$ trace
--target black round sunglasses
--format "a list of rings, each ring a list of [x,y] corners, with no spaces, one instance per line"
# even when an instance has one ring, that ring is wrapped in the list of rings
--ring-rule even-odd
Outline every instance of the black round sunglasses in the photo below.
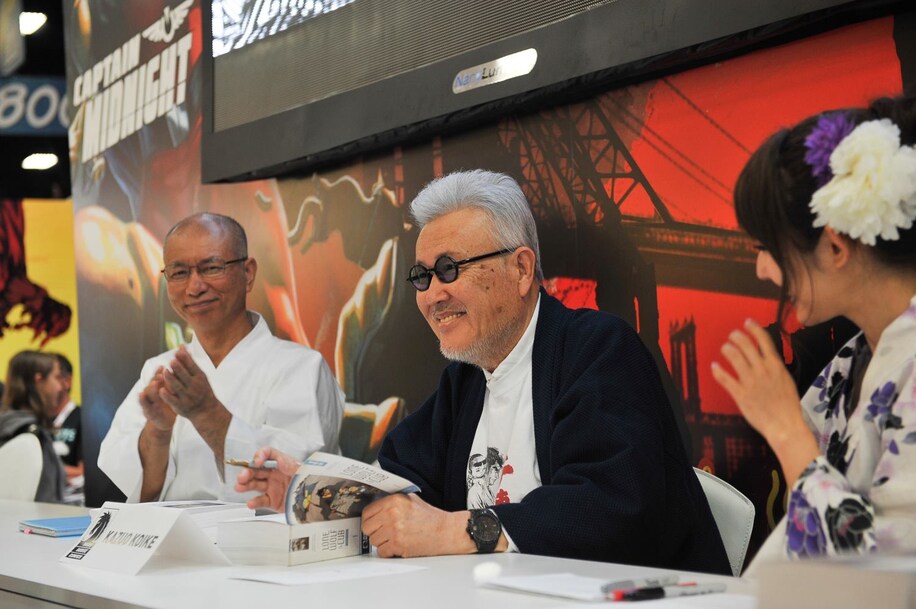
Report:
[[[411,267],[407,279],[418,291],[425,291],[429,288],[433,274],[443,283],[452,283],[457,279],[460,267],[481,260],[513,252],[518,248],[509,248],[457,261],[445,254],[437,258],[432,269],[428,268],[421,264],[417,264]]]

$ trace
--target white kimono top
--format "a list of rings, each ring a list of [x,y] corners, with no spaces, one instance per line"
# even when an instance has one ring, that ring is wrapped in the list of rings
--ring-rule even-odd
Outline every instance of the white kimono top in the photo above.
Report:
[[[249,459],[259,447],[270,445],[301,459],[316,450],[339,452],[338,436],[343,410],[344,396],[324,359],[317,351],[273,336],[263,318],[257,314],[258,321],[252,331],[239,342],[216,369],[195,336],[188,346],[189,353],[207,377],[216,397],[232,415],[224,446],[225,458]],[[244,502],[257,493],[238,494],[233,489],[238,469],[226,465],[226,479],[222,480],[212,451],[188,420],[179,415],[173,428],[166,476],[160,500],[214,499]],[[128,501],[138,501],[142,482],[142,469],[137,442],[146,421],[139,403],[139,396],[160,366],[168,367],[175,354],[173,350],[147,360],[138,380],[116,412],[111,427],[100,448],[98,465],[127,496]]]

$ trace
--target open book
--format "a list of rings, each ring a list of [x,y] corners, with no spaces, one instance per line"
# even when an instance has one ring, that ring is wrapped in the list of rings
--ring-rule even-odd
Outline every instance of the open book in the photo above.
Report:
[[[290,525],[355,517],[360,515],[363,508],[377,498],[393,493],[411,493],[420,491],[417,486],[405,479],[368,464],[341,456],[316,451],[304,461],[288,486],[285,503],[286,520]]]
[[[396,492],[412,493],[419,490],[417,486],[404,479],[362,462],[332,454],[316,452],[306,459],[289,483],[285,501],[285,514],[225,521],[218,524],[218,546],[232,562],[240,564],[275,565],[296,565],[356,555],[369,552],[368,538],[362,534],[360,515],[364,507],[377,498]]]

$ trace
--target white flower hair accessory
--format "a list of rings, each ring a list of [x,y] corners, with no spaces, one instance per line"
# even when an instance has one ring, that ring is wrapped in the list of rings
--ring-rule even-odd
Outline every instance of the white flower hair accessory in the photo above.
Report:
[[[900,129],[888,118],[861,123],[842,139],[829,156],[829,165],[833,177],[815,192],[809,205],[815,216],[814,227],[827,226],[873,247],[878,237],[887,240],[899,240],[899,229],[909,229],[916,218],[916,150],[910,146],[900,146]]]

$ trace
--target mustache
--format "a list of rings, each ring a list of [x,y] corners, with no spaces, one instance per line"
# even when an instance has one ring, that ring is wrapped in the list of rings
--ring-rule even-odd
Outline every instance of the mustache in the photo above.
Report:
[[[446,303],[438,303],[431,308],[430,313],[432,316],[439,317],[457,313],[462,313],[466,312],[463,309],[455,307]]]

